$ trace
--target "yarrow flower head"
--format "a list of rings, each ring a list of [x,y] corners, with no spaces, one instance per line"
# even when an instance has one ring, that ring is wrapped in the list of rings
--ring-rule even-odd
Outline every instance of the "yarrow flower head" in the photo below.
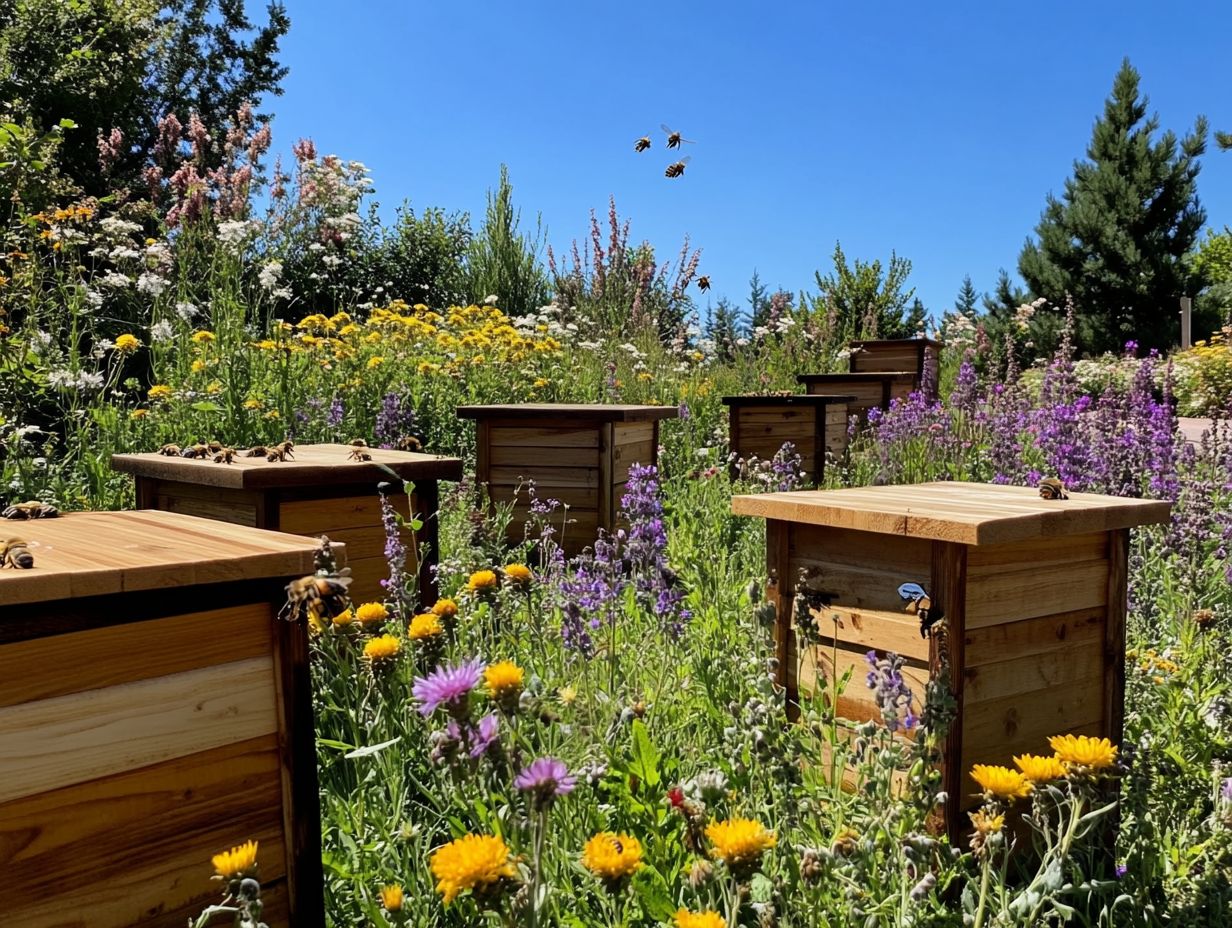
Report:
[[[477,895],[489,893],[503,878],[513,878],[516,872],[507,846],[501,837],[469,834],[437,849],[430,858],[430,870],[437,880],[436,890],[442,894],[445,903],[450,905],[462,892],[469,891]]]
[[[1014,756],[1014,762],[1025,778],[1036,784],[1047,783],[1065,776],[1066,770],[1061,761],[1055,756],[1026,755]]]
[[[256,874],[256,858],[258,847],[257,841],[249,840],[245,844],[237,846],[213,856],[211,861],[216,873],[216,877],[225,880],[235,880]]]
[[[971,776],[978,784],[985,795],[1005,800],[1011,800],[1028,797],[1032,789],[1031,782],[1020,772],[1001,766],[976,764],[972,767]]]
[[[601,832],[589,839],[584,847],[581,860],[583,865],[602,881],[609,890],[615,891],[624,879],[630,876],[642,866],[643,847],[636,838],[623,833]]]
[[[721,860],[734,870],[755,866],[765,851],[776,845],[776,834],[756,820],[744,818],[733,818],[708,825],[705,833],[711,844],[714,857]]]
[[[478,683],[485,667],[478,658],[455,666],[437,668],[425,677],[417,677],[413,682],[412,695],[420,704],[418,712],[425,717],[430,715],[443,704],[452,713],[462,717],[466,716],[468,696]]]
[[[674,920],[675,928],[726,928],[727,922],[720,914],[712,910],[707,910],[700,912],[690,912],[686,909],[682,908],[675,913]]]
[[[1113,766],[1116,761],[1118,750],[1107,738],[1097,738],[1068,734],[1063,736],[1053,736],[1048,740],[1058,760],[1073,772],[1097,772]]]
[[[568,769],[564,762],[552,757],[543,757],[535,760],[518,774],[514,784],[517,789],[533,794],[532,801],[536,808],[541,809],[549,806],[558,798],[572,792],[576,784],[576,777],[569,774]]]

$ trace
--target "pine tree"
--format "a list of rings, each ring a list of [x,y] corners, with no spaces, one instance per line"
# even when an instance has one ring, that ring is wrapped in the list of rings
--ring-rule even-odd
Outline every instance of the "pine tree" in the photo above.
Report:
[[[1192,132],[1179,141],[1170,130],[1153,140],[1159,129],[1158,116],[1147,116],[1148,98],[1139,98],[1139,74],[1126,59],[1116,77],[1102,117],[1096,122],[1086,159],[1075,163],[1073,176],[1067,180],[1061,200],[1050,195],[1036,230],[1038,242],[1028,239],[1019,259],[1019,272],[1032,292],[1059,307],[1071,296],[1078,314],[1078,347],[1090,353],[1117,350],[1130,338],[1145,347],[1168,348],[1178,336],[1177,299],[1189,292],[1195,281],[1186,259],[1206,218],[1195,191],[1200,155],[1205,151],[1206,122],[1199,117]]]
[[[908,309],[900,331],[900,337],[912,337],[917,334],[925,332],[929,318],[929,313],[918,296],[913,299]]]
[[[912,266],[910,261],[891,252],[889,267],[884,267],[878,258],[869,263],[856,258],[850,265],[840,245],[837,241],[833,256],[834,272],[823,277],[820,272],[814,272],[819,294],[811,299],[814,312],[834,312],[838,332],[842,338],[905,338],[915,335],[914,304],[908,311],[908,306],[915,294],[914,288],[906,288],[906,282]]]
[[[764,326],[766,321],[769,307],[769,301],[766,288],[762,283],[758,273],[755,269],[750,280],[749,315],[752,327]]]
[[[956,312],[972,317],[976,316],[978,294],[973,285],[970,274],[964,276],[963,282],[957,295],[954,308]]]
[[[742,322],[739,308],[730,302],[726,297],[721,297],[710,312],[706,333],[708,338],[714,342],[716,351],[720,358],[728,361],[735,353],[737,339],[741,336]]]

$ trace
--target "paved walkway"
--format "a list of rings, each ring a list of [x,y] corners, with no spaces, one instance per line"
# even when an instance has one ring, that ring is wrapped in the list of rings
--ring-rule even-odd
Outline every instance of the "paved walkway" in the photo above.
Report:
[[[1179,428],[1189,442],[1196,444],[1200,442],[1202,433],[1211,428],[1212,423],[1212,419],[1179,417]]]

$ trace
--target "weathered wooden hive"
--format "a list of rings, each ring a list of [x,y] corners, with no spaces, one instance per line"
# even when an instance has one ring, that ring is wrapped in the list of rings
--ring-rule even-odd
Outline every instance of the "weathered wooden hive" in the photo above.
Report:
[[[210,855],[256,839],[266,919],[271,925],[324,926],[315,750],[305,626],[276,618],[288,580],[313,572],[312,540],[163,512],[78,513],[26,523],[0,523],[0,530],[26,539],[36,562],[31,570],[0,570],[0,864],[6,876],[5,921],[23,928],[179,926],[219,899],[219,884],[211,881]]]
[[[942,786],[948,792],[947,827],[957,836],[977,800],[967,773],[973,763],[1008,764],[1015,753],[1048,753],[1047,736],[1073,732],[1120,740],[1123,720],[1125,625],[1129,528],[1168,520],[1170,503],[1072,492],[1066,500],[1046,500],[1030,488],[950,482],[734,497],[734,513],[766,518],[769,596],[776,608],[776,641],[781,685],[786,686],[789,706],[816,689],[816,666],[832,679],[853,667],[857,671],[837,704],[838,715],[857,722],[882,718],[870,691],[863,686],[866,651],[895,652],[907,659],[904,675],[917,697],[946,658],[959,714],[945,745]],[[906,614],[897,588],[906,581],[921,584],[944,616],[944,634],[923,638],[917,616]],[[801,652],[793,627],[793,605],[798,591],[817,604],[817,631],[824,643]]]
[[[845,449],[848,425],[847,414],[848,404],[854,396],[798,395],[752,395],[723,397],[722,402],[729,407],[729,433],[731,451],[743,458],[754,456],[762,460],[771,460],[786,442],[791,442],[802,459],[801,469],[814,484],[819,484],[823,477],[827,452],[837,456]]]
[[[388,576],[378,485],[398,479],[415,483],[410,499],[397,487],[390,495],[391,503],[405,517],[415,514],[425,523],[417,539],[427,545],[422,565],[408,559],[408,573],[418,570],[421,602],[427,606],[436,600],[435,576],[430,567],[438,561],[438,480],[460,480],[463,466],[459,458],[368,448],[371,461],[352,460],[350,444],[296,445],[291,460],[270,462],[261,457],[236,457],[231,464],[150,453],[114,455],[112,468],[135,475],[137,508],[189,514],[231,523],[315,537],[322,534],[347,545],[348,561],[354,580],[349,591],[356,602],[383,601],[389,596],[379,583]]]
[[[594,542],[599,529],[614,530],[631,465],[657,465],[660,421],[678,416],[677,407],[645,405],[571,404],[511,404],[458,407],[457,416],[477,421],[477,481],[487,488],[492,504],[513,504],[513,515],[506,534],[510,544],[522,542],[531,504],[527,482],[532,481],[539,500],[555,499],[569,506],[569,523],[556,539],[570,557]]]

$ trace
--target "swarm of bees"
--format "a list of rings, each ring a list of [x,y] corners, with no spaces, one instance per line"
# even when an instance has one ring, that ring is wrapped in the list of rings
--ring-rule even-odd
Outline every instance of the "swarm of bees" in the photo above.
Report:
[[[680,133],[663,124],[661,128],[666,135],[666,147],[670,150],[675,149],[679,150],[682,144],[693,144],[692,140],[685,139]],[[665,171],[665,176],[669,178],[676,178],[682,176],[690,159],[686,156],[669,165]],[[635,151],[640,153],[652,148],[651,136],[647,135],[637,139],[634,145]]]
[[[1047,500],[1065,500],[1069,498],[1062,481],[1056,478],[1044,478],[1040,483],[1038,487],[1039,493],[1041,498]]]
[[[289,439],[276,445],[268,446],[261,445],[239,450],[224,445],[216,440],[182,447],[175,444],[166,444],[159,449],[158,454],[166,456],[190,459],[211,460],[215,463],[232,464],[238,457],[263,458],[270,462],[292,460],[294,443]]]
[[[361,438],[355,438],[350,443],[351,449],[348,455],[349,460],[363,462],[372,461],[372,456],[368,449],[368,445],[366,441]]]
[[[0,568],[27,569],[34,568],[34,558],[25,541],[16,538],[0,539]]]
[[[28,520],[59,517],[59,509],[49,504],[34,499],[28,502],[11,504],[0,513],[0,517],[9,520]]]
[[[920,621],[920,634],[923,639],[928,637],[933,626],[944,618],[941,608],[932,605],[930,596],[923,586],[917,583],[908,582],[901,584],[898,588],[898,594],[905,604],[905,610],[909,613],[917,615]]]

